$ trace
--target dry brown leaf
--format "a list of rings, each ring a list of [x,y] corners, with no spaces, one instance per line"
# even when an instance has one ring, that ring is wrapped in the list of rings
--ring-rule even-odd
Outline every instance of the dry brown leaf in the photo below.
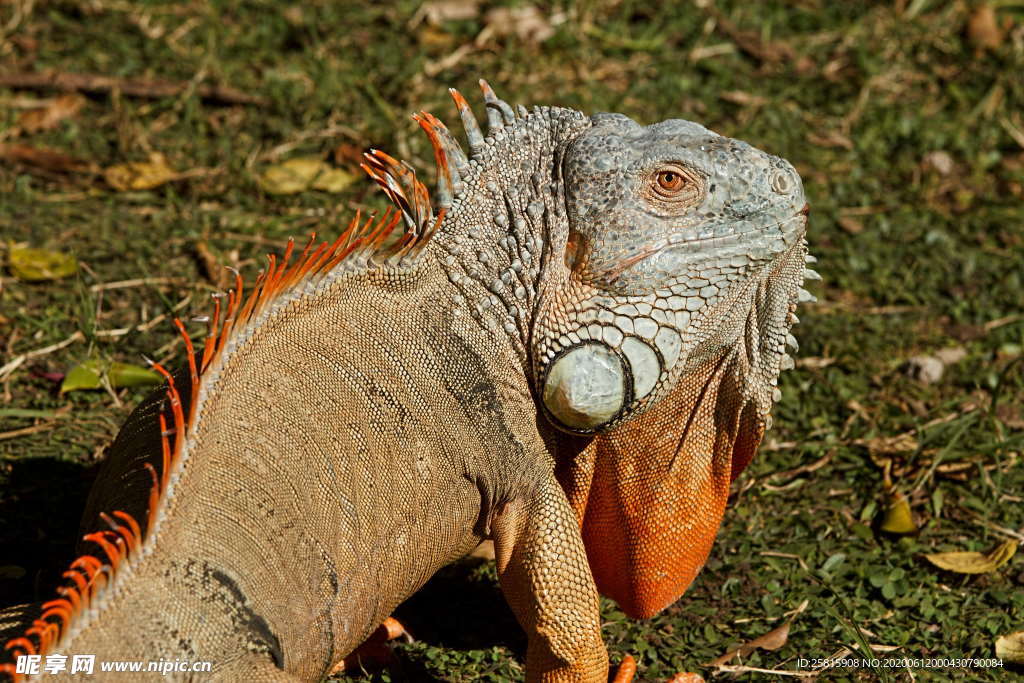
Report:
[[[194,246],[204,272],[208,280],[216,287],[221,290],[227,290],[230,281],[229,278],[230,271],[221,265],[220,262],[210,249],[206,241],[201,239],[197,241]]]
[[[480,9],[480,0],[435,0],[423,4],[414,18],[418,24],[423,18],[432,26],[438,26],[446,21],[455,21],[472,19],[478,16]]]
[[[970,42],[979,51],[999,49],[1003,41],[1003,33],[999,26],[994,9],[989,4],[980,4],[969,17],[967,28],[967,35]]]
[[[850,217],[840,216],[837,220],[840,227],[846,232],[850,234],[855,235],[862,233],[864,230],[864,225],[860,220]]]
[[[536,7],[532,5],[522,5],[514,7],[501,7],[490,10],[485,16],[485,24],[495,36],[515,35],[524,42],[541,43],[553,36],[555,32],[548,17]]]
[[[819,369],[827,367],[835,363],[837,359],[828,357],[818,357],[807,356],[796,359],[796,363],[797,367],[806,368]]]
[[[1006,661],[1018,664],[1024,664],[1024,631],[1020,631],[998,637],[995,642],[995,652],[996,656]]]
[[[830,148],[842,148],[847,150],[851,150],[855,147],[853,141],[847,136],[837,131],[826,131],[822,134],[812,133],[807,133],[807,140],[816,146]]]
[[[743,91],[737,90],[725,91],[719,93],[719,97],[724,100],[731,103],[743,106],[764,106],[768,101],[766,98]]]
[[[95,167],[92,163],[73,157],[62,152],[20,144],[0,144],[0,159],[21,163],[37,168],[57,172],[95,172]]]
[[[365,161],[364,154],[365,149],[350,143],[341,143],[333,150],[332,155],[335,164],[342,166],[349,166],[356,168]]]
[[[156,152],[151,154],[149,160],[145,162],[130,162],[111,166],[104,170],[105,181],[114,189],[118,191],[139,191],[153,189],[168,182],[179,179],[180,175],[169,166],[166,159],[161,153]]]
[[[988,553],[983,553],[971,551],[926,554],[925,558],[934,565],[945,570],[963,574],[979,574],[992,572],[1007,563],[1014,555],[1018,546],[1018,541],[1009,540],[1002,543]]]
[[[53,129],[64,120],[73,116],[79,112],[86,102],[86,98],[78,93],[70,93],[56,97],[45,107],[24,112],[19,116],[16,124],[19,129],[26,133],[32,133]]]
[[[762,649],[772,651],[779,649],[787,643],[791,620],[787,620],[786,622],[765,634],[736,648],[709,662],[707,666],[721,666],[726,664],[737,656],[744,657],[757,649]]]
[[[887,437],[877,437],[869,439],[856,439],[852,443],[866,448],[873,454],[896,454],[916,451],[919,445],[917,440],[912,432],[907,432],[898,435]]]

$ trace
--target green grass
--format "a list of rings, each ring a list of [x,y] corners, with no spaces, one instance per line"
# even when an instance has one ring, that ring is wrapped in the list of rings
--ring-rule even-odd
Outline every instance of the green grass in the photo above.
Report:
[[[112,339],[94,332],[135,325],[193,297],[183,312],[197,315],[213,285],[200,265],[196,244],[203,239],[217,258],[254,276],[263,252],[291,235],[332,234],[355,207],[384,206],[381,196],[362,180],[342,194],[265,195],[253,178],[266,164],[300,155],[325,155],[340,145],[387,150],[426,171],[432,164],[429,146],[407,114],[423,108],[453,122],[446,86],[472,93],[483,76],[509,101],[622,112],[648,124],[668,117],[692,119],[791,160],[803,175],[812,210],[809,238],[825,281],[815,289],[821,303],[800,310],[800,357],[828,361],[803,364],[782,378],[783,397],[765,447],[739,482],[709,564],[685,597],[652,621],[634,622],[606,603],[606,638],[614,661],[628,651],[638,657],[643,680],[663,679],[679,669],[712,673],[706,662],[772,629],[806,601],[782,649],[752,653],[743,664],[766,669],[795,669],[797,658],[822,658],[858,643],[894,646],[891,657],[989,658],[997,635],[1024,629],[1024,567],[1018,557],[994,573],[967,578],[937,570],[921,558],[927,552],[986,549],[1024,530],[1024,360],[1024,133],[1024,5],[1006,0],[995,3],[1004,38],[995,49],[979,50],[965,32],[973,6],[963,2],[828,3],[817,0],[717,4],[720,15],[769,46],[788,46],[792,57],[765,61],[697,5],[625,1],[540,8],[544,15],[562,14],[544,44],[498,33],[456,59],[446,59],[485,30],[486,15],[408,27],[418,4],[308,2],[288,11],[282,3],[37,2],[30,15],[8,25],[11,4],[1,10],[0,59],[10,68],[96,72],[127,78],[204,79],[265,97],[264,106],[218,106],[189,95],[153,100],[96,94],[78,115],[47,131],[4,140],[61,151],[104,167],[162,152],[179,172],[204,167],[211,172],[149,191],[112,193],[97,174],[71,174],[0,164],[0,235],[6,240],[73,252],[82,264],[73,278],[30,285],[3,273],[0,306],[3,361],[83,332],[84,340],[27,361],[0,386],[0,434],[40,425],[39,431],[0,440],[0,604],[48,597],[70,555],[79,513],[98,458],[143,390],[57,394],[50,378],[92,355],[135,364],[143,353],[180,362],[183,354],[169,324]],[[399,650],[404,673],[376,674],[376,679],[500,680],[521,675],[524,640],[498,593],[492,567],[463,564],[446,570],[399,612],[420,641]],[[921,527],[918,535],[895,540],[874,530],[885,503],[880,464],[887,457]],[[904,369],[908,357],[961,346],[967,354],[932,385],[910,378]],[[1006,670],[916,668],[917,680],[1000,680]],[[910,680],[906,670],[862,669],[830,671],[828,680]],[[26,91],[0,91],[0,127],[11,137]],[[867,443],[913,431],[917,444],[903,453],[870,455]],[[94,292],[95,284],[140,277],[175,278],[171,283]],[[814,471],[791,471],[825,458]]]

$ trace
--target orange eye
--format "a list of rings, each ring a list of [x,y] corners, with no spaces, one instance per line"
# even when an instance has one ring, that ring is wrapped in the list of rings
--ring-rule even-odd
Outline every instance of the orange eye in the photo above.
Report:
[[[669,170],[657,172],[656,179],[660,189],[668,193],[675,193],[680,191],[686,184],[686,180],[683,175],[675,171]]]
[[[706,183],[705,177],[698,171],[676,162],[667,162],[652,170],[651,174],[647,176],[640,191],[647,200],[661,211],[684,212],[699,203],[704,196]]]

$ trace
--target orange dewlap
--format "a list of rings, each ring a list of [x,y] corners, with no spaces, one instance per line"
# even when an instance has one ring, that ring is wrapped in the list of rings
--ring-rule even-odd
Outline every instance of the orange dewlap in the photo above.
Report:
[[[595,437],[559,476],[581,523],[582,533],[593,575],[601,593],[615,600],[630,617],[650,618],[683,595],[707,559],[725,509],[731,481],[750,460],[765,430],[752,405],[741,397],[731,359],[723,358],[682,379],[669,396],[623,425]]]

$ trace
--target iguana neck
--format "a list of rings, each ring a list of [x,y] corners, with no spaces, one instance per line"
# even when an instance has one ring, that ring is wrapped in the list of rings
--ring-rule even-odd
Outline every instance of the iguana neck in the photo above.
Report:
[[[482,151],[470,160],[468,174],[432,246],[453,285],[450,294],[454,315],[467,315],[492,334],[508,336],[526,373],[530,371],[528,347],[539,303],[541,283],[551,279],[551,270],[563,267],[557,256],[564,247],[568,233],[565,203],[565,189],[561,174],[561,158],[569,142],[590,124],[588,119],[575,111],[542,107],[518,119],[514,125],[490,134]]]

